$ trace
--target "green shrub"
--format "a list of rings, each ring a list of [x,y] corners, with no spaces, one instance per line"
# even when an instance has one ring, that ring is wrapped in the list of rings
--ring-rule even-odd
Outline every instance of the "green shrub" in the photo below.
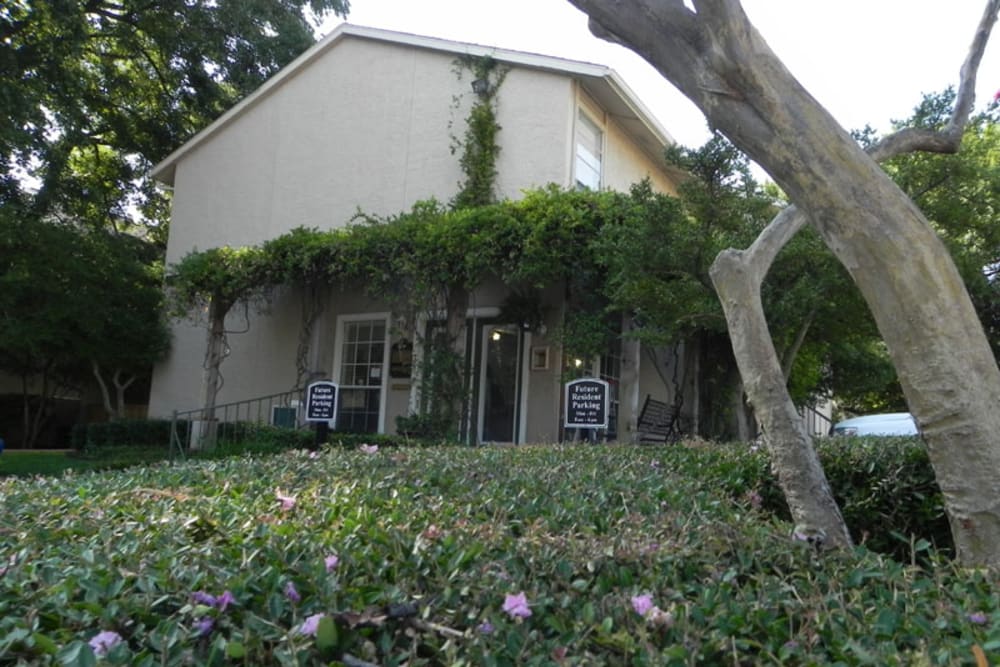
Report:
[[[943,554],[951,555],[954,548],[941,494],[923,442],[919,438],[899,437],[858,437],[854,438],[825,438],[817,440],[817,450],[832,491],[855,541],[905,562],[912,560],[917,545],[930,544]],[[789,510],[776,478],[770,470],[769,457],[764,449],[740,444],[726,444],[690,449],[680,454],[692,471],[710,488],[716,488],[733,498],[753,502],[783,520],[790,519]]]
[[[432,438],[414,437],[404,434],[373,434],[338,432],[331,432],[328,439],[329,443],[350,449],[355,449],[365,444],[391,448],[398,447],[422,447],[448,445],[457,443]]]
[[[911,567],[860,547],[850,553],[822,554],[789,538],[790,526],[766,512],[729,498],[706,482],[756,474],[757,458],[726,448],[692,450],[681,447],[446,447],[361,451],[332,446],[313,453],[300,451],[30,480],[0,480],[5,514],[0,536],[0,664],[94,664],[89,642],[99,631],[114,632],[123,639],[104,659],[110,664],[326,665],[332,663],[398,665],[747,665],[974,664],[974,646],[994,665],[1000,656],[1000,602],[994,572],[953,568],[933,552],[923,568]],[[320,614],[315,634],[302,632],[304,622]],[[640,615],[634,605],[644,601],[660,610]],[[528,605],[505,611],[520,593]]]
[[[123,419],[114,421],[83,424],[77,424],[73,429],[71,440],[73,447],[79,451],[110,447],[160,447],[167,448],[170,436],[171,420],[163,419]],[[186,428],[187,422],[179,422],[179,428]]]

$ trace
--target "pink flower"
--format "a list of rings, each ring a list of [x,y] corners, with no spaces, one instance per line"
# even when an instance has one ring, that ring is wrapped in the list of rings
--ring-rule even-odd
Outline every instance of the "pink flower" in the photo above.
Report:
[[[359,448],[360,451],[366,454],[373,454],[378,452],[379,448],[377,445],[366,444],[362,444]]]
[[[648,594],[642,594],[644,595],[633,596],[631,599],[632,606],[635,612],[641,616],[645,617],[650,610],[654,608],[652,596]]]
[[[994,94],[993,101],[996,102],[1000,102],[1000,90],[999,90]]]
[[[339,564],[339,557],[334,554],[325,557],[324,561],[326,570],[328,573],[331,572],[337,568]]]
[[[297,630],[298,634],[306,636],[317,636],[319,622],[326,615],[322,613],[317,613],[319,614],[312,615],[306,618]]]
[[[506,595],[502,610],[508,614],[513,618],[526,618],[531,616],[532,614],[527,601],[525,593],[522,591],[515,595]]]
[[[281,509],[284,511],[290,511],[296,506],[296,497],[283,494],[280,488],[277,488],[275,493],[276,498],[281,504]]]
[[[97,657],[105,657],[110,650],[123,641],[121,636],[117,632],[111,631],[102,631],[90,639],[88,643]]]

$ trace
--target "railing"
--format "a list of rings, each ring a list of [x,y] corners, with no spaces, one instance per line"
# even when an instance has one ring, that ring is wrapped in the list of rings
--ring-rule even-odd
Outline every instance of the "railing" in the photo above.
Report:
[[[832,420],[811,406],[801,406],[799,411],[805,423],[807,432],[812,436],[824,436],[828,435],[832,426]]]
[[[211,449],[221,442],[240,440],[254,427],[265,425],[289,428],[297,428],[301,425],[304,406],[304,390],[296,389],[287,392],[215,406],[210,413],[203,408],[173,412],[170,433],[169,453],[172,460],[175,456],[184,459],[189,450]]]

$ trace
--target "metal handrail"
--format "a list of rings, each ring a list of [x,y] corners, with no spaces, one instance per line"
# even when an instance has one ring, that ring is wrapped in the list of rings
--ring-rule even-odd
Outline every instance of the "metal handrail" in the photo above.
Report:
[[[299,428],[303,423],[304,389],[298,388],[290,391],[218,405],[209,410],[202,408],[183,411],[173,410],[170,431],[169,456],[184,459],[188,449],[211,448],[221,439],[239,434],[241,427],[263,424]],[[274,408],[280,408],[284,411],[278,414]]]

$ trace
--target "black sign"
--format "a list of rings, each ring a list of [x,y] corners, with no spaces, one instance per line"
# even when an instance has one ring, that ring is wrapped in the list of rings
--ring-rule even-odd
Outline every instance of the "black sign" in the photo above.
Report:
[[[328,381],[321,381],[310,384],[307,389],[306,402],[306,421],[331,421],[335,419],[336,413],[338,387],[335,383]]]
[[[572,381],[565,385],[565,428],[588,428],[595,429],[608,427],[609,402],[609,384],[602,380],[589,378]]]

